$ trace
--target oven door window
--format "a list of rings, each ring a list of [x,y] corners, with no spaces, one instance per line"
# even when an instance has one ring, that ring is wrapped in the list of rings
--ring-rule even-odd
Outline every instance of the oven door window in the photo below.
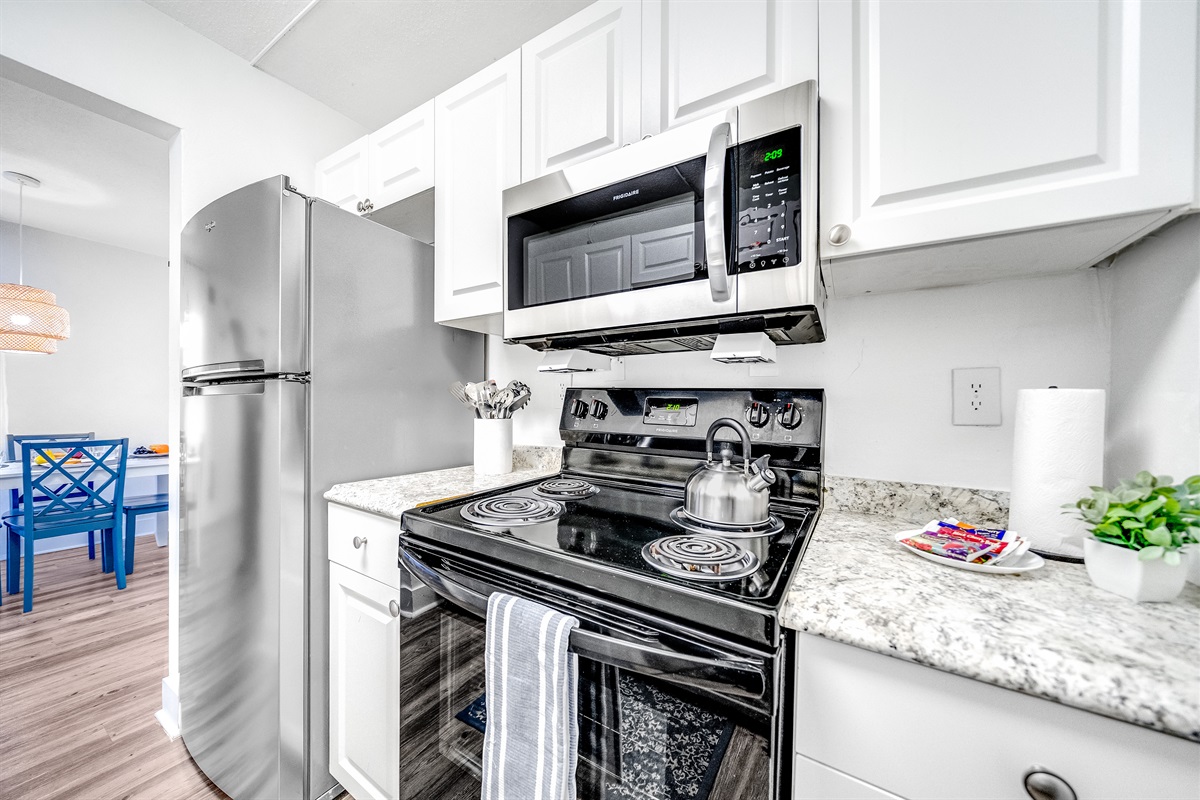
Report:
[[[679,687],[601,662],[579,659],[579,759],[577,767],[577,791],[579,800],[770,800],[770,756],[767,730]],[[442,604],[402,625],[401,799],[406,800],[478,800],[481,790],[483,731],[486,725],[483,622]]]
[[[675,283],[706,279],[703,225],[703,188],[704,158],[699,158],[514,216],[509,218],[509,309],[527,308]]]

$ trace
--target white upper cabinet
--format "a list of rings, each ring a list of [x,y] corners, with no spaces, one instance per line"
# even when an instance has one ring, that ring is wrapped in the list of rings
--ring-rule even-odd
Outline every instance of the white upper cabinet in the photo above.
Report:
[[[641,5],[639,0],[600,0],[522,46],[522,180],[529,180],[637,140],[640,135],[640,55]]]
[[[358,213],[369,213],[432,187],[434,183],[434,168],[433,101],[430,101],[379,130],[354,142],[322,160],[316,164],[314,195],[346,210]]]
[[[1125,0],[1075,0],[1071,2],[822,0],[820,7],[821,256],[827,259],[1187,206],[1196,192],[1196,3]],[[1130,232],[1112,235],[1110,253]]]
[[[314,195],[349,211],[359,212],[368,192],[368,137],[364,136],[318,162],[315,170]]]
[[[508,55],[435,98],[435,165],[437,181],[435,196],[435,320],[480,332],[500,334],[503,232],[502,190],[521,182],[521,52]]]
[[[812,0],[642,0],[642,133],[654,134],[736,104],[817,77],[818,63],[818,5]]]
[[[431,100],[372,134],[368,137],[368,199],[375,208],[381,208],[433,187],[434,183],[434,104]]]

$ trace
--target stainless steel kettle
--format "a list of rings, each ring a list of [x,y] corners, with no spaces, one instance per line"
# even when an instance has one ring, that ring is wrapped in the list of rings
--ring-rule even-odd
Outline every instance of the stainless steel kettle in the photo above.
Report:
[[[698,469],[689,477],[686,485],[684,511],[692,518],[717,525],[734,526],[752,526],[769,522],[769,488],[775,481],[775,473],[767,466],[769,455],[752,462],[751,458],[749,433],[742,423],[731,418],[721,418],[712,423],[706,436],[706,464]],[[740,468],[733,465],[730,450],[722,450],[720,463],[714,462],[715,433],[725,426],[739,433],[742,445],[742,463]]]

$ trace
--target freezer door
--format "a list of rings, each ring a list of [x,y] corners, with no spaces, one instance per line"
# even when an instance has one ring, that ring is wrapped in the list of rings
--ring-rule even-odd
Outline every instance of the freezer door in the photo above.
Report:
[[[271,797],[303,798],[306,697],[305,613],[307,600],[304,426],[308,386],[283,380],[186,388],[182,403],[182,423],[179,636],[183,739],[194,760],[219,788],[235,800]]]
[[[308,371],[307,330],[306,200],[286,189],[287,177],[277,176],[234,191],[208,205],[189,222],[182,235],[181,308],[181,364],[194,375],[204,366],[261,360],[264,373]]]

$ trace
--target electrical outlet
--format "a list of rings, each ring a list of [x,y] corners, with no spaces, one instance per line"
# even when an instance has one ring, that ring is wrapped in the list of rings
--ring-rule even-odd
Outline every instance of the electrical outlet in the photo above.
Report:
[[[1000,368],[961,368],[952,370],[952,425],[983,426],[1001,426],[1000,389]]]

